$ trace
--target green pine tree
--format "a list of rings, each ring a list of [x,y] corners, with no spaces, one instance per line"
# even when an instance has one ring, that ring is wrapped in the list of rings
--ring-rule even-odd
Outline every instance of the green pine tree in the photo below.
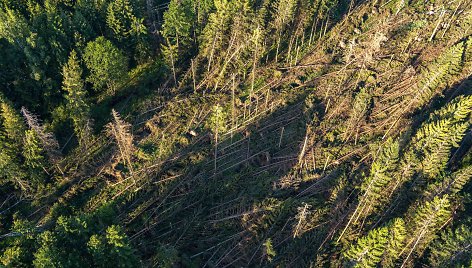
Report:
[[[438,239],[437,239],[429,246],[430,254],[428,260],[431,267],[468,267],[472,261],[472,230],[470,229],[470,225],[459,225],[455,230],[450,229],[443,231]]]
[[[353,244],[349,248],[343,255],[347,260],[349,266],[356,267],[375,267],[382,260],[382,256],[389,243],[388,236],[388,227],[382,227],[370,231],[366,236],[360,238]]]
[[[406,241],[406,245],[401,252],[403,259],[402,268],[408,263],[415,252],[421,255],[424,249],[435,237],[436,233],[443,224],[445,224],[451,215],[449,195],[444,195],[440,197],[434,197],[433,200],[424,202],[418,207],[411,207],[409,213],[412,217],[407,222],[407,230],[408,236]]]
[[[388,244],[382,258],[381,265],[383,267],[395,267],[395,261],[405,245],[405,241],[407,237],[407,233],[405,224],[404,220],[400,218],[395,218],[388,226],[389,229]]]
[[[24,144],[22,153],[25,160],[25,165],[29,173],[29,178],[35,185],[37,187],[44,183],[44,171],[47,167],[46,157],[43,149],[41,146],[41,142],[34,130],[26,130],[25,135]]]
[[[133,7],[129,0],[114,0],[109,3],[107,10],[107,17],[106,19],[107,25],[113,32],[118,40],[122,40],[130,36],[137,37],[141,35],[146,33],[146,28],[143,23],[145,19],[136,17],[134,13]]]
[[[70,55],[68,62],[63,68],[63,90],[67,93],[66,98],[68,103],[67,107],[71,118],[73,122],[75,132],[80,144],[85,144],[91,133],[88,133],[89,127],[89,105],[86,100],[86,94],[84,82],[82,79],[82,69],[79,63],[76,52],[73,50]]]
[[[128,239],[119,226],[114,225],[107,228],[105,235],[95,235],[91,236],[87,244],[87,249],[93,257],[93,266],[106,268],[107,267],[140,267],[139,262],[134,253],[133,249],[130,247]]]
[[[441,109],[435,112],[431,115],[429,120],[422,125],[416,134],[412,142],[414,145],[413,150],[419,157],[421,171],[429,177],[434,178],[445,169],[451,149],[458,146],[470,124],[468,118],[472,110],[472,96],[465,97],[461,96],[456,98]]]

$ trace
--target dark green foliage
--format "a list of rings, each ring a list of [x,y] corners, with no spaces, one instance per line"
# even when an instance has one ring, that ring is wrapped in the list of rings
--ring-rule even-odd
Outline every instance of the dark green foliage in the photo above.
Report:
[[[25,166],[29,172],[29,178],[31,182],[38,186],[44,183],[43,178],[44,180],[43,168],[47,163],[45,153],[41,145],[41,142],[36,132],[32,130],[26,130],[25,135],[22,155],[24,156]]]
[[[93,267],[140,267],[139,262],[135,255],[133,250],[130,246],[126,236],[119,227],[114,225],[107,228],[105,234],[100,236],[96,235],[91,236],[87,244],[88,251],[90,252],[93,257]]]
[[[85,144],[91,133],[88,133],[89,125],[89,117],[90,109],[86,98],[85,85],[82,79],[82,70],[76,52],[72,51],[69,57],[68,63],[63,68],[63,89],[67,94],[65,97],[68,102],[67,108],[74,125],[74,129],[80,143]]]
[[[100,230],[95,225],[98,223],[80,216],[71,218],[59,217],[55,227],[52,231],[45,231],[38,236],[39,244],[37,251],[34,254],[34,259],[33,263],[35,267],[111,267],[139,267],[139,262],[135,257],[134,252],[130,246],[126,236],[119,227],[114,225],[107,227],[104,234],[96,234]]]
[[[34,227],[31,222],[19,219],[14,219],[12,228],[11,229],[10,238],[7,238],[9,242],[9,246],[5,248],[3,252],[0,252],[0,263],[8,267],[29,267],[33,260],[33,255],[31,251],[35,246],[35,238]]]
[[[193,27],[193,23],[195,18],[194,10],[191,1],[187,0],[181,1],[175,0],[170,1],[168,10],[164,14],[164,23],[162,27],[162,34],[166,41],[168,47],[175,46],[181,51],[186,51],[184,50],[190,46],[193,39],[193,35],[192,31]]]
[[[470,226],[465,225],[461,225],[454,229],[448,229],[442,232],[439,238],[436,239],[431,245],[429,251],[430,251],[428,260],[430,265],[434,267],[466,267],[471,264],[472,248],[472,231],[470,230]]]
[[[146,29],[144,25],[143,26],[144,19],[136,17],[133,10],[133,6],[129,0],[113,0],[108,4],[107,11],[107,20],[106,18],[107,25],[113,32],[116,38],[120,40],[125,39],[129,37],[137,37],[141,35],[146,33]]]
[[[0,266],[12,267],[424,267],[470,267],[471,161],[472,64],[471,1],[335,0],[0,0]]]

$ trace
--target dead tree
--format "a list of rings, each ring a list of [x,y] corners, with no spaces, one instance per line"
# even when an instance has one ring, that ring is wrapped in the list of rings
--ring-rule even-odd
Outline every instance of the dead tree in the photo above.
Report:
[[[107,132],[110,137],[114,139],[118,147],[120,155],[121,161],[123,161],[129,170],[132,176],[133,175],[132,160],[131,161],[135,148],[133,142],[133,136],[131,133],[131,125],[123,120],[121,118],[119,114],[113,109],[112,111],[113,121],[108,124],[106,128],[107,128]]]
[[[47,131],[45,127],[41,123],[38,117],[30,112],[24,107],[22,107],[21,112],[29,128],[36,132],[41,142],[43,148],[52,162],[55,163],[60,160],[61,156],[59,144],[53,133]]]

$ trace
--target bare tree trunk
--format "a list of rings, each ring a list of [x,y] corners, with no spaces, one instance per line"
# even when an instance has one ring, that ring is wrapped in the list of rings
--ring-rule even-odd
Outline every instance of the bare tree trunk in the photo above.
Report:
[[[309,46],[311,46],[313,39],[315,31],[316,26],[317,28],[318,20],[318,15],[316,19],[317,20],[314,20],[311,28],[309,40]]]
[[[191,60],[192,75],[193,81],[193,85],[194,93],[196,93],[196,81],[195,72],[194,63],[194,59]]]
[[[209,60],[208,65],[207,72],[210,72],[213,56],[215,47],[216,39],[216,34],[213,40],[212,47]]]
[[[280,34],[278,34],[277,46],[276,51],[275,61],[276,63],[278,62],[278,58],[279,50],[281,39]]]
[[[214,161],[214,174],[216,174],[217,168],[217,158],[218,142],[218,131],[219,133],[218,129],[215,134],[215,140]]]
[[[231,118],[232,124],[231,130],[235,128],[235,86],[236,88],[235,81],[235,76],[233,73],[232,82],[232,109],[231,114],[232,120]],[[233,137],[233,131],[231,131],[231,140]]]
[[[174,59],[172,51],[170,54],[171,58],[172,68],[174,81],[174,85],[177,86],[176,76],[175,67]]]

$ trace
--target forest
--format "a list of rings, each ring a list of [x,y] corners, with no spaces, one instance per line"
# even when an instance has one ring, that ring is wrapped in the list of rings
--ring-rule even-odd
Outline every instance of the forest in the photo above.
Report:
[[[0,267],[164,267],[472,267],[472,0],[0,0]]]

